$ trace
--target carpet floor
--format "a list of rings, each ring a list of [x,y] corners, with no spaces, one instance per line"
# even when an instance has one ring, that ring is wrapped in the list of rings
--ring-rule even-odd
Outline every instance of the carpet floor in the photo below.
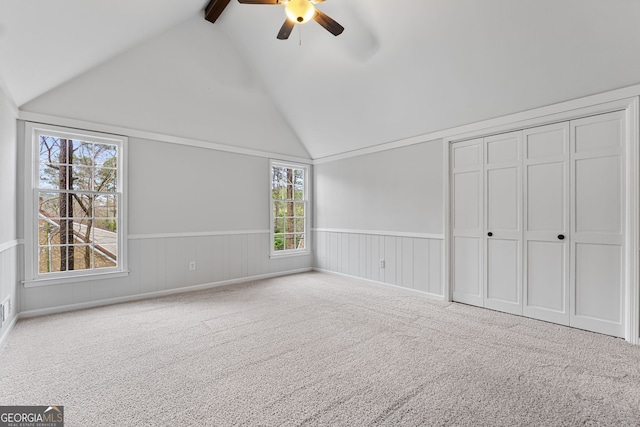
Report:
[[[35,318],[20,320],[0,352],[0,405],[64,405],[66,426],[269,426],[358,425],[563,426],[640,426],[640,348],[615,338],[459,304],[437,302],[389,288],[373,286],[354,279],[320,273],[307,273],[226,287]]]

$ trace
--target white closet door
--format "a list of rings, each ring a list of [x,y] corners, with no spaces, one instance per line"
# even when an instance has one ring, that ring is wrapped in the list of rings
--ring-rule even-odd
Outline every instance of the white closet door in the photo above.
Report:
[[[523,312],[525,316],[561,324],[569,325],[569,193],[569,122],[523,130],[524,182],[524,263],[523,288]]]
[[[572,326],[621,337],[624,337],[624,246],[625,224],[625,168],[624,155],[625,127],[624,112],[617,112],[571,121],[571,185],[573,190],[571,197],[572,218],[571,265],[572,272],[570,301]]]
[[[515,314],[522,314],[521,282],[522,248],[522,225],[521,138],[522,132],[514,132],[485,138],[485,290],[484,307]]]
[[[452,221],[453,237],[452,248],[453,268],[452,272],[453,294],[454,301],[483,306],[482,283],[482,225],[483,187],[483,139],[477,139],[451,145],[451,168],[452,172],[451,183]]]

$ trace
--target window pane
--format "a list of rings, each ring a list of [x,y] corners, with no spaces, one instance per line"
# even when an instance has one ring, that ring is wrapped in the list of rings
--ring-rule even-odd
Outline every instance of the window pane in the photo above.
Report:
[[[40,163],[49,163],[56,164],[59,162],[60,152],[60,139],[48,136],[40,136]]]
[[[60,189],[60,172],[57,166],[47,163],[41,163],[39,169],[39,181],[38,186],[39,188]]]
[[[39,273],[45,273],[65,271],[92,269],[94,261],[93,248],[89,245],[70,245],[68,246],[43,246],[39,248],[39,257],[38,261],[39,269]],[[103,265],[115,266],[114,262],[107,259]]]
[[[113,196],[100,195],[94,197],[94,216],[97,218],[117,218],[117,196],[113,195]]]
[[[110,253],[107,248],[99,245],[95,247],[94,256],[94,268],[106,268],[113,267],[117,266],[116,258],[115,254]]]
[[[94,187],[94,191],[103,192],[116,192],[117,188],[117,173],[116,169],[106,168],[96,168],[94,171],[93,183]]]
[[[73,218],[86,219],[92,217],[93,213],[93,195],[83,194],[74,193],[69,195],[72,201],[71,208],[68,213],[68,216]]]
[[[67,198],[67,193],[57,193],[39,192],[39,197],[38,204],[39,214],[49,218],[58,218],[67,216],[66,202]]]
[[[92,243],[94,238],[93,233],[94,229],[93,224],[93,220],[84,218],[86,219],[74,219],[72,224],[74,231],[74,243],[88,244]]]
[[[292,197],[296,200],[303,200],[304,198],[304,187],[300,185],[296,185],[295,187],[294,185],[294,197]]]
[[[38,241],[39,245],[48,245],[52,244],[55,239],[59,243],[59,227],[56,220],[48,220],[40,219],[38,222]]]
[[[82,166],[74,165],[69,168],[72,174],[73,179],[69,184],[69,189],[84,191],[92,191],[92,180],[93,168]]]
[[[304,234],[296,234],[295,236],[295,240],[296,248],[299,249],[304,249],[305,247],[305,243]]]
[[[274,218],[274,227],[273,232],[277,234],[277,233],[281,233],[284,232],[284,219],[282,218]]]
[[[117,232],[117,219],[110,218],[108,219],[94,219],[94,226],[97,230],[98,229],[115,233]]]
[[[305,203],[303,202],[296,202],[295,205],[295,216],[301,217],[305,216]]]
[[[284,249],[284,235],[279,233],[275,234],[274,235],[274,249],[275,251],[279,251]]]
[[[89,166],[89,167],[93,166],[93,143],[82,141],[74,141],[74,149],[73,164],[80,165]]]
[[[69,251],[73,253],[73,265],[70,264],[68,267],[69,270],[85,270],[93,268],[93,251],[91,247],[87,245],[74,245],[67,248]]]
[[[117,168],[117,146],[108,144],[94,144],[95,155],[95,160],[94,162],[95,166],[100,167]]]
[[[106,256],[114,260],[118,259],[117,258],[117,233],[112,231],[107,230],[95,227],[93,227],[93,240],[94,244],[99,252],[101,252]]]
[[[303,218],[296,218],[295,221],[295,231],[298,232],[304,232],[305,230],[305,219]]]
[[[274,217],[282,217],[287,215],[287,203],[283,202],[274,202]]]
[[[285,250],[291,250],[296,249],[295,235],[293,234],[285,234],[284,241],[285,239]]]
[[[284,220],[285,232],[291,233],[294,232],[295,225],[294,218],[292,217],[286,217]]]
[[[286,196],[286,184],[287,186],[286,177],[286,168],[272,167],[272,199],[284,199]]]
[[[39,273],[45,273],[56,272],[60,271],[60,247],[51,246],[39,247],[38,268]],[[65,267],[66,270],[66,264]]]

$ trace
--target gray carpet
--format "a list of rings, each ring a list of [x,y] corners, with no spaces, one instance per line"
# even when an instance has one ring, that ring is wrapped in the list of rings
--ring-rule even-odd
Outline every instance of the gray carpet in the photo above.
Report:
[[[309,273],[234,286],[19,321],[0,354],[0,405],[65,405],[66,426],[124,426],[437,425],[559,425],[640,425],[640,349],[619,339],[458,304],[446,304],[341,277],[318,273]]]

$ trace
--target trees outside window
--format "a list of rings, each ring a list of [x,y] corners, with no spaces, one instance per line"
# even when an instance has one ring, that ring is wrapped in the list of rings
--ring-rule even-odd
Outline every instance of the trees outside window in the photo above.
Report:
[[[31,152],[33,171],[33,200],[27,205],[33,217],[31,262],[33,273],[28,276],[33,280],[62,276],[76,272],[86,274],[122,270],[122,179],[122,139],[78,133],[68,133],[54,127],[33,129],[33,148]]]
[[[283,254],[308,251],[307,196],[307,167],[276,162],[271,162],[271,194],[272,226],[271,230],[272,240],[272,255]]]

